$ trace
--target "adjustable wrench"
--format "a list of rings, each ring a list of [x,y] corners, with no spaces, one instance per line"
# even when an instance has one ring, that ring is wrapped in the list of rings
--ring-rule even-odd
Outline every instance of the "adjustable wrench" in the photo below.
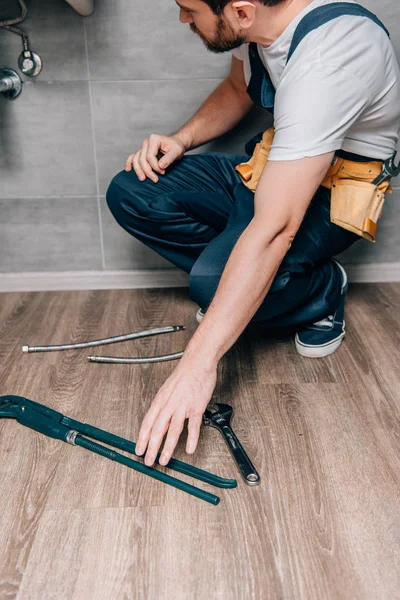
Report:
[[[251,461],[240,442],[231,428],[230,424],[233,414],[233,409],[230,405],[224,404],[215,404],[203,413],[203,424],[209,426],[213,427],[219,430],[223,436],[238,466],[242,476],[246,484],[252,486],[257,486],[260,482],[260,477]]]
[[[400,162],[396,167],[395,160],[397,153],[396,151],[393,155],[383,162],[382,167],[382,171],[380,175],[371,183],[377,186],[381,184],[385,180],[389,178],[396,177],[400,174]]]

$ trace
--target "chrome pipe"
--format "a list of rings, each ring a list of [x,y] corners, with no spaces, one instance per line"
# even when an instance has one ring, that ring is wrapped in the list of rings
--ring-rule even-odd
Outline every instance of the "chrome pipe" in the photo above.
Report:
[[[14,85],[12,79],[9,77],[5,76],[1,79],[0,80],[0,92],[3,93],[8,91],[12,89]]]
[[[8,68],[0,69],[0,91],[5,97],[9,99],[13,99],[17,98],[20,94],[22,90],[22,82],[18,74],[15,70]]]

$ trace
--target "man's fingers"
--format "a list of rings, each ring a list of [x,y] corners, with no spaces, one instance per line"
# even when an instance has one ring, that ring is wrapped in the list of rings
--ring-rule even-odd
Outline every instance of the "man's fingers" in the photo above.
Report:
[[[147,155],[146,157],[149,163],[154,170],[162,174],[165,174],[165,169],[161,168],[158,161],[157,156],[160,150],[161,142],[160,137],[156,135],[152,134],[149,139],[148,146]]]
[[[130,155],[127,159],[125,165],[125,171],[130,172],[133,168],[139,180],[143,181],[147,178],[146,177],[144,173],[139,164],[139,160],[140,152]]]
[[[144,173],[139,164],[139,152],[135,154],[133,160],[133,165],[135,172],[139,179],[139,180],[143,181],[147,178],[146,177]]]
[[[160,157],[159,163],[160,167],[165,170],[171,164],[176,160],[176,154],[172,151],[168,151],[161,159]]]
[[[153,426],[145,458],[145,464],[148,466],[152,466],[154,462],[162,442],[163,438],[165,434],[168,429],[171,418],[171,414],[165,411],[161,411],[158,416],[156,421]]]
[[[134,154],[131,154],[127,159],[125,163],[125,170],[128,172],[132,170]]]
[[[161,407],[154,401],[149,410],[146,414],[143,420],[139,433],[138,441],[136,445],[135,453],[138,455],[142,455],[145,451],[148,445],[153,426],[159,414]]]
[[[185,420],[185,412],[181,412],[174,415],[170,423],[168,433],[163,449],[160,460],[160,465],[166,465],[171,458],[183,429]]]
[[[148,162],[152,168],[153,169],[161,174],[165,174],[165,171],[161,168],[159,166],[157,158],[148,150],[147,155],[146,153],[146,158]]]
[[[128,172],[134,169],[139,179],[143,181],[148,178],[157,183],[159,179],[156,173],[164,175],[166,169],[178,156],[175,145],[169,138],[155,134],[151,134],[149,138],[143,141],[141,149],[127,158],[125,164],[125,170]],[[158,159],[161,154],[162,156]]]
[[[133,158],[133,165],[135,172],[138,177],[140,181],[144,181],[146,178],[145,174],[144,173],[139,164],[139,152],[135,154]]]
[[[199,437],[201,424],[202,424],[202,415],[195,415],[189,417],[188,430],[188,436],[186,448],[186,452],[189,454],[193,454],[196,449]]]
[[[139,153],[139,164],[142,170],[147,177],[157,184],[158,181],[158,176],[153,172],[151,167],[147,160],[148,142],[146,139],[143,143],[141,151]]]

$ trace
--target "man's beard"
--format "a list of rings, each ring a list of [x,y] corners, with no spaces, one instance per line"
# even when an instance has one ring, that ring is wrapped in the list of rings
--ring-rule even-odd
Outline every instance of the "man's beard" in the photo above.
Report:
[[[194,23],[190,23],[190,27],[193,32],[199,35],[208,50],[215,53],[223,53],[237,48],[246,42],[246,37],[235,33],[230,24],[223,20],[224,19],[219,15],[215,37],[211,40],[205,37],[195,25]]]

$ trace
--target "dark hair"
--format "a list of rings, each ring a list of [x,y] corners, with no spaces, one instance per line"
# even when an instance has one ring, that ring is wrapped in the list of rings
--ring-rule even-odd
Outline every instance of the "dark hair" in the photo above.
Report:
[[[207,4],[216,15],[221,15],[224,11],[224,10],[227,5],[232,0],[201,0],[206,4]],[[276,6],[286,1],[284,0],[256,0],[261,4],[270,7]]]

